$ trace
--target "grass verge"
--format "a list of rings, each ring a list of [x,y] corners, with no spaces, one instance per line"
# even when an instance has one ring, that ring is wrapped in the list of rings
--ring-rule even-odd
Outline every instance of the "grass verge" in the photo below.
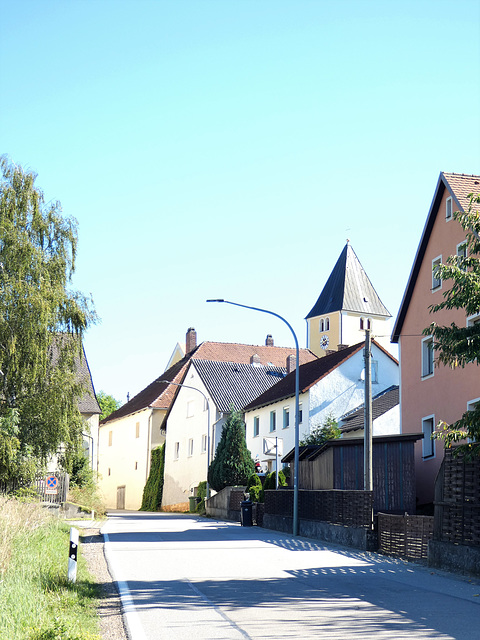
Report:
[[[100,638],[96,611],[99,588],[87,571],[84,559],[79,555],[76,584],[68,583],[67,576],[69,537],[70,527],[49,514],[36,503],[23,503],[17,500],[0,498],[0,637],[18,640],[96,640]]]

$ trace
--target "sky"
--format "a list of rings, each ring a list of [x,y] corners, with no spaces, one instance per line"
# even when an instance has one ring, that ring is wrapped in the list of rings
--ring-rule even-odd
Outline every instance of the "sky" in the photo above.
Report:
[[[336,0],[0,0],[0,152],[35,173],[47,201],[60,200],[64,214],[78,220],[79,247],[72,287],[92,296],[100,321],[86,332],[85,347],[95,387],[124,402],[162,374],[177,342],[184,342],[187,327],[195,327],[199,340],[262,344],[270,332],[278,346],[294,346],[288,326],[272,316],[227,305],[205,303],[208,298],[221,298],[277,312],[293,326],[301,347],[306,346],[306,315],[313,306],[348,239],[393,319],[397,314],[440,172],[480,174],[480,4],[478,0]]]

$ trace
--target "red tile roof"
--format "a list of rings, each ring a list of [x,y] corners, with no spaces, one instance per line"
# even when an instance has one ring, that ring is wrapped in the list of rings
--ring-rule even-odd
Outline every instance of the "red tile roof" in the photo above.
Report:
[[[420,241],[397,317],[393,331],[391,341],[397,343],[399,339],[408,308],[432,230],[435,223],[442,198],[446,188],[455,201],[459,210],[466,211],[469,205],[469,193],[480,194],[480,176],[442,172],[439,177],[430,209]]]
[[[231,343],[209,342],[203,342],[182,359],[161,375],[127,403],[102,421],[101,425],[148,408],[168,410],[178,391],[179,387],[158,381],[163,380],[182,384],[188,365],[193,357],[198,360],[208,360],[218,362],[232,362],[242,364],[250,364],[250,359],[255,354],[259,356],[261,364],[265,366],[271,364],[277,367],[285,367],[287,357],[296,353],[295,348],[259,345],[250,345]],[[300,365],[317,359],[314,353],[307,349],[300,349],[299,354]]]

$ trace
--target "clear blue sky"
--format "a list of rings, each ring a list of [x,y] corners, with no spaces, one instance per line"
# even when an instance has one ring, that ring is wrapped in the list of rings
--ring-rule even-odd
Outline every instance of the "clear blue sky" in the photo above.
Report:
[[[95,386],[124,401],[162,373],[177,341],[183,341],[187,327],[195,326],[200,340],[262,344],[270,332],[279,346],[294,345],[288,329],[273,317],[228,306],[205,304],[207,298],[220,297],[273,310],[289,319],[304,347],[306,339],[305,316],[315,302],[346,241],[350,241],[385,305],[396,316],[440,171],[480,173],[480,151],[480,13],[478,0],[351,1],[295,0],[69,0],[0,0],[0,151],[36,173],[47,198],[61,200],[64,212],[79,222],[79,256],[73,285],[85,293],[91,293],[102,322],[89,330],[85,344]]]

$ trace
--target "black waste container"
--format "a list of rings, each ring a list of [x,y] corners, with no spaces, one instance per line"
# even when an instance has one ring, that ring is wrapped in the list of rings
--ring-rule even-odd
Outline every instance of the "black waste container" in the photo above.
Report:
[[[241,526],[252,526],[253,522],[252,521],[252,509],[253,503],[249,500],[244,500],[241,504]]]

